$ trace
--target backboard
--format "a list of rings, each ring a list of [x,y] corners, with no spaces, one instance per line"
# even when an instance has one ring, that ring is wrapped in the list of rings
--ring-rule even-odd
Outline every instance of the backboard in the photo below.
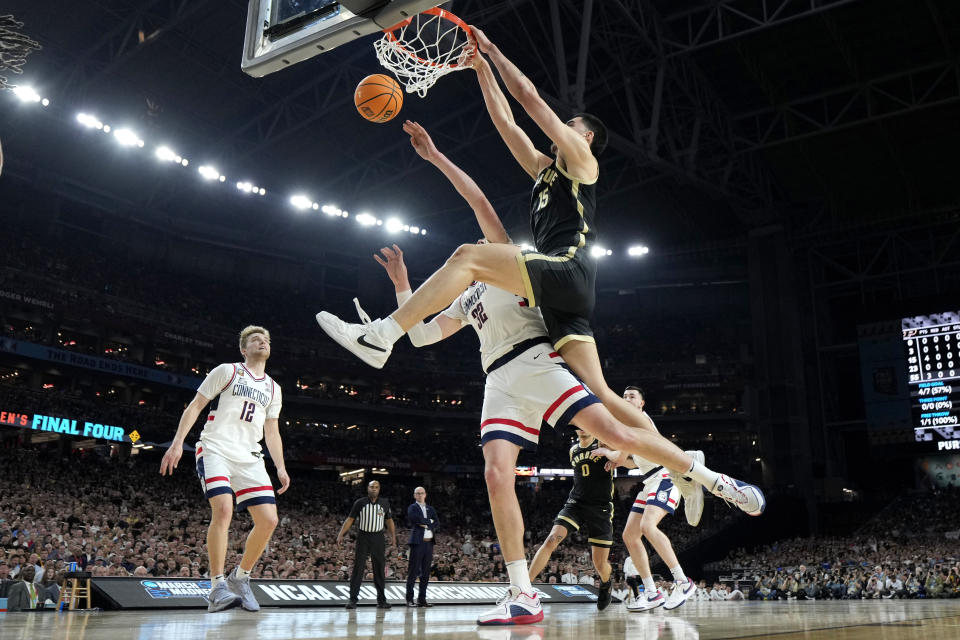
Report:
[[[380,32],[422,11],[442,4],[442,0],[249,0],[246,32],[241,67],[244,72],[255,77],[262,77],[364,36]]]

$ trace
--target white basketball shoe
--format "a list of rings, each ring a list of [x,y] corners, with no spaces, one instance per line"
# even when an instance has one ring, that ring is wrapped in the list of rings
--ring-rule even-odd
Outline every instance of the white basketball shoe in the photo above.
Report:
[[[378,369],[382,369],[391,354],[393,343],[379,335],[378,331],[384,321],[380,319],[372,320],[360,306],[358,300],[354,297],[354,302],[361,320],[362,324],[348,323],[325,311],[316,314],[316,320],[325,333],[342,346],[358,357],[367,364]]]
[[[685,583],[675,582],[670,594],[664,606],[664,610],[671,610],[683,605],[696,591],[696,584],[688,577]]]
[[[762,514],[766,505],[764,494],[758,487],[726,476],[721,474],[710,491],[714,495],[737,507],[749,515],[758,516]]]
[[[494,608],[481,614],[477,620],[478,625],[523,625],[532,624],[543,620],[543,612],[538,593],[531,594],[523,592],[520,588],[514,585],[510,585],[505,596],[500,600]]]
[[[661,589],[656,589],[658,591],[649,593],[645,592],[631,602],[626,605],[627,610],[631,612],[640,612],[652,610],[664,605],[666,601],[666,599]]]

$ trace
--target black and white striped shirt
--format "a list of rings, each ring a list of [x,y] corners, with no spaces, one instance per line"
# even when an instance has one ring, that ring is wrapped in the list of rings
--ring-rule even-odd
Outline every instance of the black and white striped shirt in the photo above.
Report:
[[[359,530],[366,533],[378,533],[383,531],[385,520],[392,519],[392,515],[388,500],[379,496],[376,502],[371,502],[368,497],[364,497],[355,502],[348,517],[354,518],[357,523]]]

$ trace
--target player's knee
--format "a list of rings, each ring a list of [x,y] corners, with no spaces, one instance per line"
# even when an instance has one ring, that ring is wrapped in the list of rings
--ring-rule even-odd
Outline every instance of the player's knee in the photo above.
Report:
[[[457,248],[447,261],[448,265],[467,266],[472,265],[474,260],[474,253],[476,249],[476,245],[464,244]]]
[[[652,535],[659,533],[658,524],[652,521],[642,521],[641,524],[641,530],[643,535],[649,539]]]
[[[257,526],[261,526],[270,531],[275,530],[279,523],[278,515],[275,511],[261,515],[258,519]]]
[[[232,518],[233,510],[232,504],[228,502],[224,503],[218,503],[212,506],[211,523],[216,526],[225,527],[229,525]]]
[[[515,474],[511,468],[509,474],[502,468],[496,465],[486,465],[484,473],[485,480],[489,493],[499,492],[503,490],[508,483],[511,487],[515,481]]]

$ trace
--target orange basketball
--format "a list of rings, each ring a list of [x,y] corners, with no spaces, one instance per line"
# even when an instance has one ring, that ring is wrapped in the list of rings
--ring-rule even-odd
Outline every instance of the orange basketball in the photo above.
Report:
[[[360,82],[355,91],[355,104],[360,114],[368,121],[382,123],[391,120],[401,109],[403,102],[403,93],[401,87],[392,77],[382,74],[375,74],[366,77]]]

